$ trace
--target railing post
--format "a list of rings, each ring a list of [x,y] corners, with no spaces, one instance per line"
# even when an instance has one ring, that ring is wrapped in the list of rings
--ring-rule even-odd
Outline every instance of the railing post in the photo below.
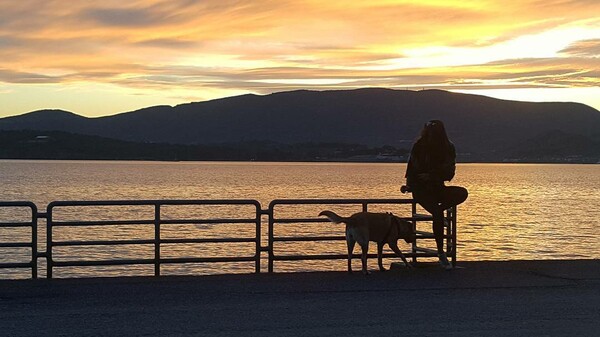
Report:
[[[255,238],[256,242],[255,249],[255,273],[260,273],[261,255],[261,235],[262,213],[262,208],[259,202],[258,204],[255,205],[256,209],[256,225]]]
[[[417,259],[416,255],[417,251],[417,240],[414,240],[411,245],[412,247],[412,251],[413,255],[412,260],[413,264],[417,264]],[[411,211],[413,219],[417,213],[417,203],[413,198],[411,205]],[[413,231],[416,232],[417,228],[417,222],[416,220],[412,220],[413,226]]]
[[[451,256],[452,239],[451,235],[452,231],[452,222],[451,224],[452,214],[451,216],[452,211],[450,207],[449,209],[445,210],[444,215],[443,213],[444,227],[443,229],[444,233],[443,239],[444,237],[446,244],[446,254]]]
[[[452,242],[452,266],[454,267],[456,266],[457,258],[457,206],[453,206],[451,209],[451,213],[450,226],[451,234],[450,234]]]
[[[46,237],[47,235],[46,243],[46,247],[47,269],[47,278],[50,279],[52,278],[53,267],[52,244],[53,240],[52,235],[53,218],[52,214],[53,206],[51,202],[47,208],[46,217],[47,221],[46,222]]]
[[[32,215],[32,279],[37,279],[37,260],[38,232],[37,234],[38,226],[38,217],[37,206],[34,204],[31,205]]]
[[[160,220],[161,217],[160,212],[160,205],[159,203],[155,203],[155,217],[154,221],[155,231],[155,248],[154,275],[156,276],[160,276]]]
[[[274,264],[274,246],[273,248],[274,242],[274,203],[269,203],[268,216],[269,221],[268,226],[268,272],[273,274]]]

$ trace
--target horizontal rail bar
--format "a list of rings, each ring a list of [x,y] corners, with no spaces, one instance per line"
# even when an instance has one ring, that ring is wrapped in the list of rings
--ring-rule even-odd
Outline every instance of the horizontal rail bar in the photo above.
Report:
[[[24,247],[31,248],[35,245],[31,242],[2,242],[4,243],[0,243],[0,248],[19,248]]]
[[[253,262],[256,260],[256,256],[249,256],[247,257],[214,257],[192,258],[162,258],[160,261],[161,264],[166,264],[187,263],[207,263],[230,262]]]
[[[0,201],[0,207],[28,207],[33,209],[37,209],[37,207],[33,202],[27,201]]]
[[[412,199],[277,199],[272,201],[269,205],[270,209],[277,205],[281,205],[302,204],[306,205],[313,204],[355,204],[359,205],[366,204],[412,204],[417,203]]]
[[[0,228],[15,228],[26,227],[30,227],[34,226],[34,223],[30,222],[2,222],[4,223],[0,223]]]
[[[289,237],[273,237],[273,241],[280,242],[285,242],[306,241],[338,241],[345,240],[345,236],[311,236],[295,237],[291,237],[287,236]]]
[[[124,259],[120,260],[86,260],[72,261],[53,261],[53,267],[64,267],[87,266],[110,266],[123,265],[146,264],[154,264],[156,260],[152,259]]]
[[[346,254],[317,254],[313,255],[275,255],[271,258],[278,261],[290,261],[313,260],[326,260],[347,259],[348,255]],[[432,257],[437,255],[432,255],[419,253],[407,252],[403,252],[404,257]],[[381,257],[388,258],[399,258],[396,254],[392,253],[384,253]],[[366,254],[369,259],[377,258],[377,254]],[[360,259],[362,255],[358,254],[354,254],[351,256],[355,259]]]
[[[154,225],[154,220],[93,220],[63,221],[57,221],[53,220],[52,225],[54,227],[75,227],[98,226],[105,226],[128,225]]]
[[[260,204],[257,200],[243,199],[211,199],[209,200],[111,200],[89,201],[54,201],[48,204],[48,208],[61,207],[88,206],[153,206],[158,205],[171,206],[176,205],[180,206],[191,205],[254,205],[260,208]]]
[[[437,256],[437,250],[435,249],[421,247],[417,247],[414,249],[418,252],[426,253],[431,254],[433,254],[433,256]]]
[[[52,244],[54,246],[92,246],[113,245],[137,245],[150,244],[154,244],[155,241],[152,239],[141,239],[139,240],[101,240],[79,241],[53,241]]]
[[[33,262],[28,262],[26,263],[0,263],[0,268],[4,268],[8,269],[13,268],[32,268],[33,264]]]
[[[163,244],[196,243],[239,243],[250,242],[254,243],[259,239],[255,238],[205,238],[187,239],[184,238],[180,239],[161,239],[160,243]]]
[[[325,218],[273,218],[273,223],[276,224],[301,223],[330,223],[331,221]],[[433,216],[416,216],[402,217],[398,216],[401,220],[412,221],[429,221],[433,220]]]
[[[424,216],[418,215],[420,216],[404,217],[399,217],[403,220],[410,221],[433,221],[433,216]]]
[[[325,218],[274,218],[273,221],[275,224],[296,223],[330,223],[331,221]]]
[[[419,238],[435,238],[435,236],[434,234],[430,232],[420,231],[416,231],[415,233],[418,239]]]
[[[163,224],[222,224],[254,224],[259,220],[255,218],[251,219],[235,219],[188,219],[166,220],[161,219],[160,223]]]

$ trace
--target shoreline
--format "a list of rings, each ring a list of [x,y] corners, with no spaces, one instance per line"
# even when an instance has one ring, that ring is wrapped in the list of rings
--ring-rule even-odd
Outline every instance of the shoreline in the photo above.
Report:
[[[3,314],[0,329],[9,336],[62,335],[129,335],[162,336],[196,335],[227,336],[239,335],[314,336],[370,335],[399,334],[411,336],[427,335],[474,336],[534,335],[557,336],[571,335],[594,336],[600,328],[600,259],[575,260],[460,261],[458,270],[444,271],[435,264],[425,263],[412,270],[397,268],[383,274],[372,268],[372,274],[366,277],[357,272],[351,275],[345,272],[277,273],[192,276],[130,277],[76,279],[0,280],[0,310]]]

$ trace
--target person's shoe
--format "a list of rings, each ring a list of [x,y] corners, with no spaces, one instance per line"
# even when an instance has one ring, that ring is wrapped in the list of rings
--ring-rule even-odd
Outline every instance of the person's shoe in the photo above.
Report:
[[[448,270],[452,269],[452,265],[449,262],[445,253],[439,253],[438,256],[440,265],[445,269]]]

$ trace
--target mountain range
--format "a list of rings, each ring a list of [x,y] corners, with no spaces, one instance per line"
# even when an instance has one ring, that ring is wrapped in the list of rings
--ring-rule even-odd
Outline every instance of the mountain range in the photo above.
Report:
[[[580,158],[594,162],[600,159],[600,112],[584,104],[563,102],[539,103],[502,100],[489,97],[436,90],[416,91],[367,88],[352,90],[313,91],[303,90],[260,95],[251,94],[174,106],[155,106],[105,117],[89,118],[61,110],[42,110],[0,119],[0,130],[19,130],[56,131],[109,138],[128,142],[215,146],[225,144],[237,144],[262,142],[287,145],[313,143],[357,144],[374,147],[387,145],[400,149],[409,149],[425,122],[431,119],[441,119],[446,125],[448,134],[455,144],[460,157],[465,161],[500,161],[513,159],[517,161],[543,161],[547,158]]]

